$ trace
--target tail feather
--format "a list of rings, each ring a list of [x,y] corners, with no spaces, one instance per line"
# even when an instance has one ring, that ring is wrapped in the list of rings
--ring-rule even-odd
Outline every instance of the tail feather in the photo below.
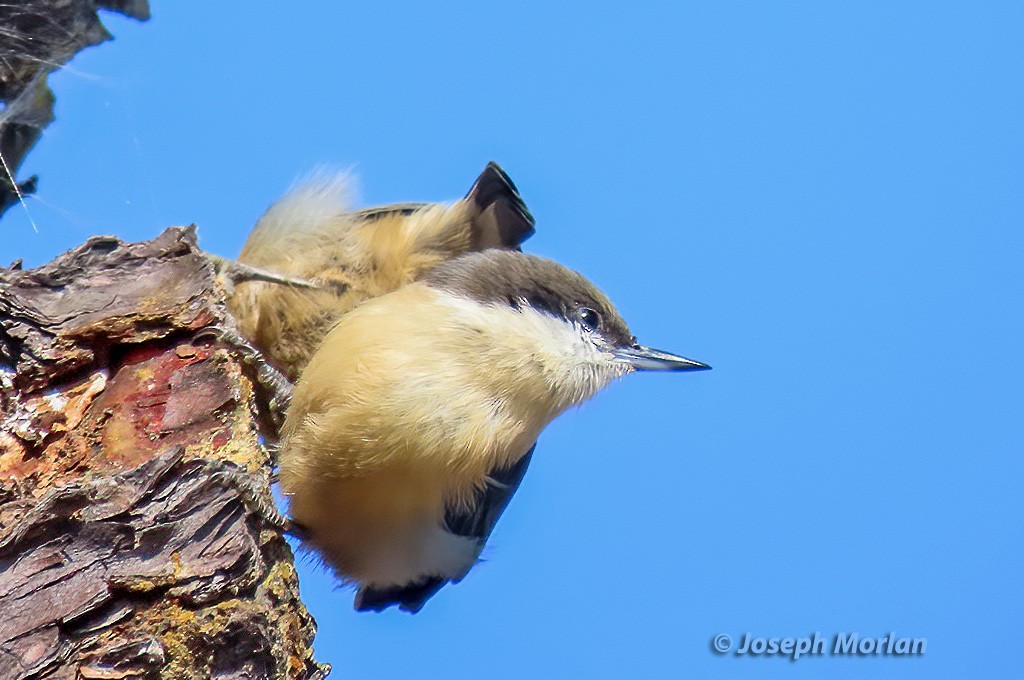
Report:
[[[472,232],[473,250],[481,250],[487,248],[517,248],[535,232],[535,221],[513,182],[497,163],[492,161],[487,165],[466,196],[466,200],[476,206],[479,214],[473,219]]]
[[[445,585],[450,582],[448,578],[430,577],[424,581],[410,585],[375,588],[377,587],[364,586],[359,589],[356,595],[354,606],[357,611],[371,611],[380,612],[394,605],[398,605],[401,610],[411,613],[417,613],[424,605],[426,601],[434,595]]]

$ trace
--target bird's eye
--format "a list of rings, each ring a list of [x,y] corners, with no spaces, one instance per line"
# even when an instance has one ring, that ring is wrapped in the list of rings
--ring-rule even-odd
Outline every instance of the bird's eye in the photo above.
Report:
[[[582,307],[577,310],[578,318],[581,324],[587,331],[591,332],[595,331],[599,328],[601,321],[601,317],[599,313],[592,309],[587,307]]]

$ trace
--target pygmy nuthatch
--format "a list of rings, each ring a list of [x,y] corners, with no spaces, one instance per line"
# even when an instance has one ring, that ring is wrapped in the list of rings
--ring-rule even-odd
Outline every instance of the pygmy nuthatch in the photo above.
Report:
[[[637,370],[691,371],[710,368],[705,364],[639,345],[608,299],[584,277],[552,261],[513,250],[490,249],[446,259],[453,250],[473,250],[464,242],[437,260],[415,281],[367,301],[339,318],[302,372],[282,432],[280,479],[294,521],[337,576],[358,586],[356,609],[379,611],[394,604],[414,613],[446,583],[460,581],[477,561],[484,544],[523,477],[541,430],[561,412],[588,399],[616,378]],[[498,244],[511,247],[525,232]]]

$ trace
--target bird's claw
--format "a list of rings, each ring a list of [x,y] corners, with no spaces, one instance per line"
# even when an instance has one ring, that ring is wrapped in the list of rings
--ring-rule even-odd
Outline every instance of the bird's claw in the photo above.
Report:
[[[293,385],[283,374],[267,362],[261,353],[232,326],[216,325],[201,329],[194,337],[194,341],[209,339],[227,346],[239,359],[243,368],[247,368],[260,396],[264,401],[267,408],[268,418],[276,436],[284,419],[284,415],[291,401]]]
[[[278,510],[269,491],[269,486],[262,484],[244,469],[232,465],[223,468],[212,474],[209,479],[214,484],[226,489],[233,490],[238,493],[246,507],[269,525],[283,533],[291,534],[300,540],[304,538],[304,530]]]

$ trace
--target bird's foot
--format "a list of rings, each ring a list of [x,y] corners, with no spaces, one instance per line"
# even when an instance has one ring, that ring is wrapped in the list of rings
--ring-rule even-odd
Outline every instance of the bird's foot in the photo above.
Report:
[[[231,463],[210,475],[211,482],[223,488],[236,491],[248,509],[263,520],[267,524],[284,533],[290,534],[301,540],[305,540],[306,530],[279,511],[271,495],[269,486],[244,469]]]
[[[284,415],[291,401],[293,385],[283,374],[267,362],[261,353],[252,345],[232,326],[217,325],[204,328],[195,335],[194,341],[210,338],[227,346],[239,359],[244,369],[246,369],[256,386],[258,395],[265,403],[269,422],[275,438],[284,420]],[[271,451],[272,456],[276,461],[274,446]]]
[[[242,468],[232,465],[214,472],[210,477],[211,482],[219,487],[237,492],[247,508],[268,524],[285,532],[290,522],[276,507],[269,490],[269,484],[265,484],[255,478],[253,474]]]

